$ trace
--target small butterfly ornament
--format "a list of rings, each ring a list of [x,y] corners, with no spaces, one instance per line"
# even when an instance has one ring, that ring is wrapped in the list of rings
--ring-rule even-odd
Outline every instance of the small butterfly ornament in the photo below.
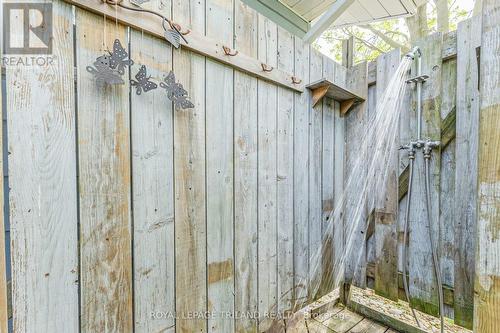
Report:
[[[136,80],[131,80],[130,82],[133,87],[136,87],[136,93],[137,95],[141,95],[143,91],[146,93],[152,90],[157,89],[158,85],[150,80],[151,78],[152,77],[147,75],[147,70],[145,65],[142,65],[139,70],[139,71],[135,76]]]
[[[194,108],[194,104],[188,99],[188,93],[183,87],[181,83],[176,83],[175,74],[171,71],[163,80],[164,81],[160,83],[160,87],[166,90],[168,98],[173,101],[175,107],[178,108],[186,109],[190,108]]]
[[[117,69],[118,73],[122,76],[125,72],[125,68],[134,64],[134,61],[130,59],[128,54],[123,47],[118,39],[115,39],[113,46],[113,52],[109,52],[110,54],[110,67],[113,69]]]
[[[149,0],[131,0],[131,3],[139,7],[143,4],[151,1]]]
[[[167,29],[166,24],[166,20],[163,20],[162,24],[163,26],[165,39],[177,49],[180,47],[181,43],[181,37],[184,41],[188,42],[185,39],[177,29],[175,26],[171,25],[172,29]]]
[[[86,69],[88,72],[94,75],[97,85],[102,88],[106,85],[117,85],[124,84],[124,82],[120,75],[118,71],[115,70],[110,67],[110,56],[104,55],[97,58],[95,62],[93,63],[94,67],[90,66],[87,66]]]

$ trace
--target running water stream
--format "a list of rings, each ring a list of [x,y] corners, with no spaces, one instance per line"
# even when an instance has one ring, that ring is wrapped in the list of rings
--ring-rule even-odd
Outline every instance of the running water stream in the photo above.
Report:
[[[399,120],[407,86],[406,82],[412,60],[404,57],[382,96],[378,97],[376,108],[374,114],[369,114],[368,127],[361,140],[359,147],[348,147],[358,152],[353,164],[345,171],[349,174],[344,185],[344,191],[340,198],[336,198],[335,207],[328,218],[329,224],[326,228],[327,232],[323,235],[322,244],[333,244],[333,234],[343,229],[343,241],[344,245],[342,253],[335,253],[333,268],[328,272],[322,272],[322,251],[321,247],[314,253],[310,254],[310,281],[322,281],[318,276],[328,279],[330,286],[338,287],[346,274],[355,281],[364,246],[367,224],[367,212],[374,208],[384,204],[388,188],[389,172],[392,161],[397,160],[399,144],[397,140],[399,135]],[[301,288],[309,285],[309,292],[314,295],[319,290],[320,285],[311,285],[306,281],[299,281],[295,285]]]

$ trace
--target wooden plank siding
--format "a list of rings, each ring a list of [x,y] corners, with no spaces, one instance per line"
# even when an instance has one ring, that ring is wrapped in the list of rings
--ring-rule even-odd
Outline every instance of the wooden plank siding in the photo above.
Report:
[[[409,224],[410,231],[408,255],[409,259],[409,275],[410,279],[409,288],[412,299],[412,303],[416,308],[426,312],[438,314],[438,296],[436,286],[436,277],[433,264],[431,246],[422,246],[422,244],[429,244],[430,231],[434,236],[434,248],[439,248],[439,204],[440,164],[441,154],[439,149],[433,149],[430,166],[430,187],[432,211],[431,222],[427,218],[425,192],[424,159],[421,151],[417,152],[415,163],[415,170],[420,170],[414,173],[412,200]],[[442,60],[441,54],[442,42],[442,35],[438,33],[426,38],[418,43],[422,51],[422,73],[431,76],[423,85],[422,90],[422,138],[440,141],[441,125],[440,109],[441,105],[441,82]],[[416,138],[416,111],[412,108],[410,122],[412,132]]]
[[[456,106],[456,166],[454,206],[455,213],[454,236],[455,249],[454,268],[454,319],[456,323],[472,330],[473,324],[474,259],[475,237],[475,232],[477,217],[477,174],[470,170],[477,170],[479,130],[479,107],[480,103],[479,88],[479,66],[476,47],[481,44],[481,19],[479,16],[466,21],[459,23],[457,30],[457,42],[459,46],[457,53]]]
[[[309,216],[309,195],[308,191],[309,187],[309,119],[310,115],[309,108],[309,92],[300,94],[295,92],[294,101],[294,182],[294,280],[294,291],[295,309],[301,308],[308,300],[309,270],[309,230],[308,226]],[[296,36],[295,38],[295,71],[298,76],[309,79],[309,68],[310,50],[309,46]]]
[[[440,264],[442,283],[447,286],[453,286],[454,282],[454,260],[455,254],[454,229],[455,199],[456,155],[455,140],[451,140],[446,146],[442,145],[440,171],[440,198],[439,205],[434,204],[435,209],[439,209],[439,236],[438,251],[440,260]],[[456,109],[457,65],[456,57],[443,62],[442,69],[441,106],[440,111],[442,123],[441,128],[445,119]],[[444,314],[449,317],[453,317],[453,310],[445,306]]]
[[[277,202],[278,266],[278,312],[282,313],[289,312],[292,308],[293,292],[293,188],[294,128],[294,93],[286,88],[278,87],[277,129]],[[278,68],[290,72],[294,72],[294,38],[292,34],[278,26]]]
[[[346,173],[345,179],[350,180],[350,184],[346,186],[346,199],[344,229],[344,244],[346,253],[345,264],[345,282],[354,284],[360,287],[365,287],[366,281],[366,264],[365,255],[366,251],[365,236],[364,232],[368,215],[366,209],[365,200],[361,195],[367,195],[362,192],[364,184],[364,179],[367,175],[366,170],[360,164],[356,164],[358,160],[367,157],[363,155],[364,149],[347,149],[345,157]],[[360,147],[366,132],[368,119],[367,103],[363,103],[354,107],[346,117],[346,147]],[[346,85],[349,89],[366,98],[368,97],[367,70],[367,63],[363,62],[348,69],[346,80]],[[351,177],[354,171],[356,172],[356,177]],[[357,206],[362,204],[362,208]]]
[[[335,101],[329,98],[323,98],[322,132],[322,164],[321,168],[322,172],[322,178],[321,182],[322,186],[322,217],[321,221],[322,235],[322,253],[321,257],[322,267],[321,284],[319,296],[322,296],[334,289],[333,284],[334,265],[333,256],[334,252],[332,215],[334,208],[334,195],[335,155],[334,133],[335,125]],[[335,70],[334,63],[330,61],[327,57],[323,56],[323,78],[326,78],[334,82]]]
[[[239,71],[235,71],[234,84],[234,194],[235,233],[234,237],[235,263],[235,311],[242,313],[255,313],[258,309],[257,280],[257,129],[257,79]],[[258,14],[240,0],[235,1],[235,48],[241,50],[254,57],[257,57],[257,42]],[[243,316],[235,319],[235,332],[257,332],[258,319]]]
[[[26,66],[22,64],[6,67],[6,99],[10,186],[10,212],[13,327],[15,332],[34,331],[45,332],[78,330],[78,232],[75,136],[75,115],[73,34],[71,6],[58,2],[53,2],[53,54],[58,57],[58,62],[48,66]],[[23,31],[22,22],[15,20],[11,31]],[[6,278],[2,268],[2,281]],[[2,294],[6,296],[6,291],[2,287]],[[8,314],[2,311],[2,318]],[[7,300],[2,296],[2,304]],[[2,319],[2,326],[7,323]]]
[[[375,284],[374,288],[377,294],[393,300],[398,300],[397,275],[397,225],[398,185],[398,154],[391,152],[387,166],[387,170],[382,170],[386,177],[384,186],[385,194],[375,204],[374,209],[375,229],[374,233],[375,241]],[[398,49],[380,56],[377,60],[376,106],[370,110],[370,119],[375,119],[377,112],[386,112],[382,109],[377,111],[377,103],[382,100],[391,79],[398,69],[401,57],[401,51]],[[399,143],[399,136],[395,136],[393,151],[398,147],[394,146]],[[375,187],[374,191],[378,191]]]
[[[495,332],[500,330],[500,317],[498,313],[500,305],[500,244],[499,236],[500,230],[500,162],[499,158],[500,144],[500,75],[500,52],[500,2],[493,0],[483,1],[480,70],[480,84],[481,98],[479,116],[478,192],[478,200],[475,269],[474,301],[475,309],[474,332]]]
[[[310,279],[309,290],[310,299],[317,299],[322,276],[322,136],[323,104],[319,103],[310,111],[309,130],[309,214],[309,223],[308,227],[309,235],[309,275]],[[320,53],[311,47],[310,56],[310,70],[309,77],[311,82],[321,79],[323,75],[323,58]]]
[[[125,12],[110,5],[87,8],[93,1],[74,0],[75,10],[64,1],[54,1],[54,52],[58,62],[45,68],[6,67],[10,204],[14,331],[227,332],[285,332],[288,322],[280,318],[338,287],[342,281],[375,288],[377,293],[396,300],[401,294],[397,243],[403,241],[395,218],[402,213],[406,197],[398,195],[398,174],[407,171],[407,153],[394,154],[400,161],[390,161],[390,188],[383,204],[372,201],[363,187],[367,173],[362,164],[349,194],[343,192],[356,164],[369,158],[359,149],[374,118],[377,103],[400,62],[400,50],[382,55],[375,64],[362,63],[346,69],[238,0],[153,0],[142,5],[167,16],[194,32],[185,36],[194,45],[175,50],[162,37],[161,22],[146,19],[141,23],[129,23],[150,14]],[[443,150],[435,149],[432,156],[432,231],[439,249],[446,297],[446,315],[467,327],[472,326],[474,265],[480,270],[476,280],[476,311],[483,322],[475,324],[483,332],[497,328],[491,309],[498,305],[495,269],[499,266],[485,246],[494,247],[495,200],[498,196],[497,163],[489,149],[497,149],[497,97],[491,96],[498,78],[482,74],[483,107],[479,110],[477,47],[486,40],[490,56],[498,47],[495,19],[490,17],[481,43],[479,18],[461,24],[457,33],[442,42],[439,33],[423,39],[423,73],[432,76],[424,85],[424,138],[443,139]],[[415,177],[410,226],[410,288],[416,307],[432,314],[437,314],[437,292],[429,245],[423,186],[423,157],[419,151],[420,176]],[[129,49],[136,64],[125,70],[124,85],[99,88],[86,67],[111,48],[116,37]],[[161,88],[138,96],[128,79],[133,79],[142,64],[157,84],[172,70],[195,106],[191,109],[176,109]],[[338,102],[326,97],[312,109],[310,91],[298,88],[324,78],[367,99],[342,116]],[[397,142],[403,144],[415,137],[414,85],[410,85],[403,106]],[[6,331],[6,297],[4,260],[0,254],[0,333]],[[482,52],[482,71],[497,74],[497,56],[485,57]],[[294,74],[302,82],[292,89],[282,73]],[[240,57],[223,54],[222,44],[240,52]],[[473,240],[476,217],[479,221],[479,238]],[[342,329],[343,323],[330,320],[332,329]],[[203,41],[220,41],[203,47],[205,51],[197,50]],[[475,262],[471,251],[477,245],[479,261]],[[475,156],[480,159],[479,181],[474,172],[478,166]],[[261,73],[260,64],[268,65],[270,72]],[[478,144],[480,115],[482,142]],[[368,218],[376,222],[369,229]],[[342,214],[331,214],[336,207]]]
[[[206,112],[206,171],[207,201],[207,250],[208,310],[220,314],[234,312],[234,261],[233,240],[234,233],[233,196],[234,192],[233,181],[234,176],[233,165],[233,118],[234,94],[233,85],[234,73],[232,68],[207,58],[206,65],[205,90],[210,93],[205,95]],[[233,38],[233,0],[226,1],[206,0],[206,35],[213,38],[217,37],[226,45],[232,46]],[[234,330],[234,320],[226,316],[218,315],[208,319],[208,332],[230,332]]]
[[[176,332],[208,332],[206,318],[201,316],[194,318],[188,318],[191,313],[204,313],[207,309],[207,270],[206,181],[206,154],[205,150],[206,136],[205,121],[206,117],[205,94],[205,57],[181,49],[173,52],[173,69],[177,78],[183,85],[189,93],[190,99],[196,107],[186,110],[174,110],[174,152],[175,226],[175,284],[176,306]],[[173,5],[172,16],[174,20],[187,22],[188,27],[204,31],[205,27],[205,1],[191,0],[187,1],[176,1]]]
[[[4,202],[6,194],[4,190],[4,171],[7,164],[7,160],[4,160],[4,146],[6,143],[4,137],[3,119],[7,109],[3,107],[6,101],[4,95],[6,92],[4,88],[4,77],[3,68],[2,66],[0,76],[0,115],[2,115],[2,125],[0,129],[0,140],[2,149],[2,153],[0,156],[0,170],[2,170],[2,176],[0,180],[0,205],[1,209],[0,222],[0,333],[8,333],[9,309],[10,311],[9,298],[10,290],[8,290],[8,276],[7,267],[8,269],[7,258],[9,254],[7,250],[8,243],[7,230],[7,219],[4,217],[6,208]],[[0,45],[0,54],[3,54],[3,45]]]
[[[166,316],[155,318],[151,314],[159,311],[175,313],[175,291],[174,198],[173,155],[173,109],[171,101],[165,98],[162,88],[136,95],[136,89],[132,88],[130,97],[131,103],[132,191],[132,201],[134,225],[133,231],[135,332],[172,331],[175,324],[175,318]],[[130,45],[131,57],[136,60],[131,69],[131,77],[134,78],[142,65],[147,66],[148,75],[158,82],[172,69],[172,47],[167,42],[131,29]],[[145,4],[145,8],[157,8],[160,2],[163,1],[162,14],[170,16],[171,6],[169,1],[158,0]]]
[[[264,314],[276,313],[278,304],[277,233],[277,162],[276,158],[277,150],[277,120],[278,94],[277,87],[259,79],[258,84],[258,240],[258,295],[259,299],[258,308],[260,317],[259,322],[259,331],[265,331],[271,327],[273,320]],[[277,67],[277,55],[278,45],[277,24],[259,14],[258,25],[259,32],[258,51],[258,57],[264,63],[273,67]]]
[[[78,129],[80,220],[81,300],[81,330],[85,332],[106,331],[132,331],[133,325],[131,219],[130,121],[129,90],[128,82],[123,85],[108,86],[104,89],[97,89],[93,75],[84,68],[112,46],[115,39],[119,39],[125,47],[128,43],[126,28],[111,21],[107,22],[106,35],[101,28],[103,21],[100,17],[78,9],[75,16],[79,23],[76,30],[78,76],[77,84],[78,94]]]

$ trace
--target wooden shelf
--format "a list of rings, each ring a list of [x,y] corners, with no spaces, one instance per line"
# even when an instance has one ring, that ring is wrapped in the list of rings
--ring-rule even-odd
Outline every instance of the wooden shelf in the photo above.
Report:
[[[312,108],[325,96],[334,99],[340,103],[340,114],[345,115],[349,110],[353,106],[357,104],[361,103],[366,100],[345,88],[341,87],[327,79],[324,78],[305,86],[312,91]]]

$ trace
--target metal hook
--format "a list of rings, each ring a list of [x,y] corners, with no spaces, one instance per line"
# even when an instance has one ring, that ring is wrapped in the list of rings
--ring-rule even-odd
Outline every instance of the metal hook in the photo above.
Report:
[[[265,72],[272,72],[274,68],[274,67],[268,65],[264,63],[261,63],[262,70]]]
[[[231,56],[235,56],[238,55],[239,51],[237,50],[236,49],[233,53],[231,49],[232,48],[230,48],[226,46],[222,46],[222,47],[224,51],[225,55]]]
[[[291,79],[292,79],[292,83],[294,84],[298,84],[302,83],[302,80],[297,78],[296,76],[292,76]]]
[[[182,27],[177,23],[173,22],[169,22],[170,26],[177,31],[182,35],[187,35],[192,31],[189,29],[185,31],[182,31]]]

